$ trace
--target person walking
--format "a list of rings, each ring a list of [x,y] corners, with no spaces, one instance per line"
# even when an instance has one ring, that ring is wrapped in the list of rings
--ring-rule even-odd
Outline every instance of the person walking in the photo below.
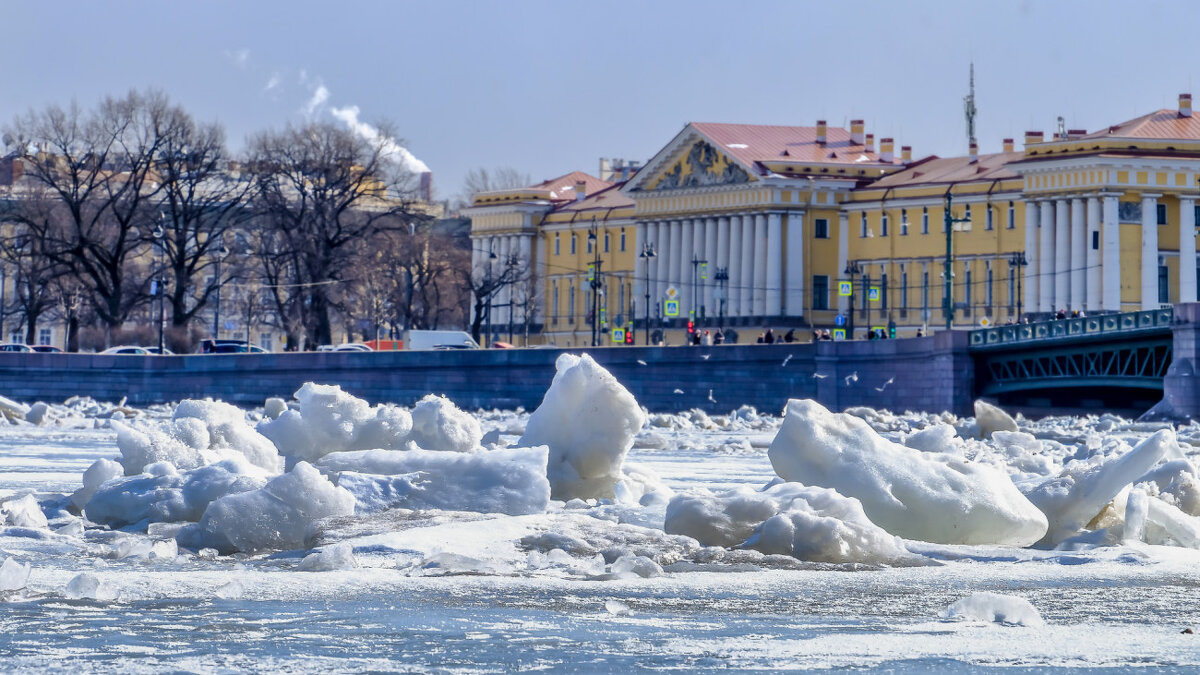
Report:
[[[772,344],[776,341],[772,329],[768,327],[764,334],[764,344]]]

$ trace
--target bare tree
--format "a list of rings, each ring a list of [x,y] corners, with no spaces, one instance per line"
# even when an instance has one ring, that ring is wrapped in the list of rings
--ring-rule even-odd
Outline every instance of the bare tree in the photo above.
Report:
[[[248,168],[255,182],[254,201],[261,225],[271,230],[266,240],[279,281],[286,279],[292,290],[286,300],[279,303],[285,315],[300,314],[306,338],[311,345],[331,342],[334,304],[331,287],[352,277],[355,244],[372,239],[379,230],[403,226],[412,215],[412,177],[399,166],[395,143],[386,131],[369,140],[333,124],[311,124],[262,134],[252,140]]]
[[[519,188],[529,186],[531,182],[529,174],[520,172],[512,167],[500,167],[490,170],[480,167],[469,170],[464,180],[462,190],[455,200],[455,210],[461,209],[471,205],[474,195],[481,192]]]
[[[528,265],[514,256],[506,260],[485,258],[476,268],[467,273],[461,275],[463,283],[470,289],[473,300],[473,316],[471,324],[471,334],[478,343],[485,323],[495,323],[490,316],[495,298],[503,289],[516,285],[528,275]]]
[[[36,344],[38,324],[42,316],[59,302],[51,285],[65,274],[65,267],[45,254],[44,241],[24,226],[19,224],[11,224],[6,227],[0,226],[0,264],[6,265],[6,274],[13,284],[15,300],[13,314],[20,314],[26,326],[25,339],[26,344]]]

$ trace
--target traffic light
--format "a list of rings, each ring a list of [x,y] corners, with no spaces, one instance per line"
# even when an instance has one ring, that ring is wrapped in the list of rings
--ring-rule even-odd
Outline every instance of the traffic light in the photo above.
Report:
[[[693,320],[689,319],[687,323],[687,330],[688,334],[694,334],[695,330],[695,325]]]
[[[634,345],[634,331],[631,325],[626,331],[624,341],[626,345]]]

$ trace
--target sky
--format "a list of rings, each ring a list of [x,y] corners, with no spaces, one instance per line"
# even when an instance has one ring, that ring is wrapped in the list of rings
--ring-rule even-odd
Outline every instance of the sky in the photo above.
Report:
[[[674,0],[598,3],[569,0],[332,2],[215,0],[202,2],[35,2],[0,0],[0,25],[5,27],[6,64],[0,68],[0,126],[29,110],[76,101],[85,106],[132,89],[160,88],[200,120],[221,122],[235,151],[256,131],[317,119],[369,129],[389,121],[401,145],[432,171],[438,198],[454,198],[471,168],[512,167],[538,181],[579,169],[596,174],[601,156],[646,162],[690,121],[812,126],[820,118],[838,126],[863,117],[868,132],[914,147],[914,156],[966,154],[962,98],[967,92],[969,63],[975,64],[980,152],[998,152],[1005,136],[1022,140],[1024,130],[1052,131],[1060,114],[1068,127],[1092,130],[1177,104],[1178,95],[1200,84],[1200,62],[1194,46],[1200,3],[1184,1],[1065,2],[1003,1],[821,2]]]

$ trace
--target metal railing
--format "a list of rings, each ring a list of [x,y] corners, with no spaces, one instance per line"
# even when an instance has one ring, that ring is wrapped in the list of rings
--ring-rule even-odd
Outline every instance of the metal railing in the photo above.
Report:
[[[1149,330],[1169,330],[1173,323],[1173,308],[1165,307],[1155,310],[1110,314],[1060,319],[971,330],[969,345],[973,348],[982,348],[1023,343],[1137,332]]]

